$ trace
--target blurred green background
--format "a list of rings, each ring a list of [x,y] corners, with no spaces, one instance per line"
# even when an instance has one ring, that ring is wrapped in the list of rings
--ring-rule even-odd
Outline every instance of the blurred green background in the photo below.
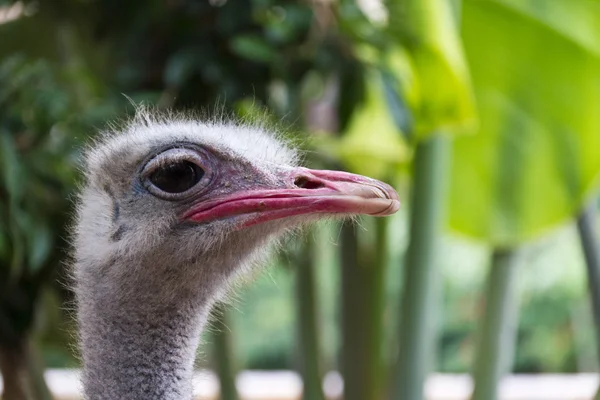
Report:
[[[243,369],[295,369],[304,376],[306,399],[323,399],[319,380],[327,370],[339,369],[346,380],[346,399],[422,399],[422,383],[427,372],[475,372],[475,399],[494,399],[499,378],[506,373],[597,372],[599,367],[600,284],[595,195],[600,169],[600,4],[595,0],[181,0],[0,0],[0,370],[5,378],[5,399],[48,398],[39,374],[46,367],[78,367],[68,268],[68,230],[79,173],[77,166],[84,146],[111,121],[133,114],[133,104],[145,103],[161,109],[191,109],[249,119],[269,119],[300,145],[310,166],[343,169],[388,181],[396,187],[404,204],[400,214],[385,220],[361,219],[355,225],[322,224],[308,232],[306,241],[293,238],[267,269],[244,285],[205,336],[198,365],[217,368],[225,389],[235,371]],[[223,398],[235,399],[235,392],[223,390]],[[34,387],[26,397],[22,385]]]

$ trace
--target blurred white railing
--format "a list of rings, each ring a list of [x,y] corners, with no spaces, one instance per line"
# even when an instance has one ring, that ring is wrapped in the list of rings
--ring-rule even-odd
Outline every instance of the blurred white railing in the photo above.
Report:
[[[599,376],[595,374],[542,374],[538,375],[511,375],[502,381],[500,400],[592,400],[599,382]],[[297,373],[289,371],[246,371],[239,374],[237,380],[238,389],[243,400],[299,400],[302,389],[302,382]],[[429,378],[426,385],[426,400],[467,400],[472,390],[472,379],[467,375],[433,374]],[[45,375],[49,386],[56,400],[80,400],[80,384],[77,370],[48,370]],[[195,399],[214,400],[218,399],[218,380],[211,371],[200,371],[194,377]],[[340,399],[343,389],[343,384],[339,373],[332,372],[327,375],[324,381],[325,391],[329,399]]]

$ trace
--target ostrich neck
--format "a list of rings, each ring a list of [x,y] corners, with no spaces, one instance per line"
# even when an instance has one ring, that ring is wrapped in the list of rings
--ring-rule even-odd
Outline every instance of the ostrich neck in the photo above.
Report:
[[[114,287],[109,279],[84,279],[78,288],[80,339],[84,366],[83,381],[85,399],[92,400],[143,399],[154,400],[191,400],[193,367],[200,334],[208,316],[215,295],[200,288],[193,292],[185,289],[175,295],[167,292],[169,284],[151,287],[140,281],[141,286],[129,291]]]

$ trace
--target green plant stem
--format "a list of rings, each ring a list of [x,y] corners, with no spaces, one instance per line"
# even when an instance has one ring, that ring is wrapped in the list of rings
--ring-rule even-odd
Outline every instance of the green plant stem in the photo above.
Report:
[[[517,317],[518,305],[516,288],[517,284],[516,280],[518,263],[518,255],[514,249],[496,249],[492,256],[492,263],[487,279],[485,295],[486,306],[477,349],[475,365],[473,374],[475,385],[472,400],[494,400],[498,398],[499,381],[510,369],[512,365],[517,331]]]
[[[309,235],[301,252],[300,261],[297,267],[297,279],[296,284],[298,312],[298,324],[300,369],[303,380],[303,400],[324,400],[325,398],[322,387],[322,372],[320,367],[319,332],[316,285],[315,281],[314,262],[315,258],[313,237]]]
[[[600,363],[600,251],[598,238],[595,225],[595,213],[596,211],[594,206],[587,206],[580,214],[577,219],[577,226],[581,244],[586,264],[591,303],[595,328],[598,357]]]
[[[375,256],[377,249],[360,246],[354,226],[350,224],[344,224],[342,229],[342,372],[344,379],[344,400],[381,399],[382,367],[381,346],[382,342],[383,284],[383,263],[378,262]],[[379,224],[378,228],[386,226]]]
[[[43,400],[52,400],[53,397],[46,383],[44,374],[45,370],[45,365],[44,365],[39,351],[39,347],[32,341],[29,346],[29,353],[28,370],[31,377],[34,392],[35,392],[36,399]]]
[[[370,246],[360,245],[353,225],[345,224],[342,229],[342,330],[343,334],[342,353],[342,371],[344,379],[344,400],[381,399],[383,396],[383,359],[382,355],[383,333],[384,274],[387,259],[386,238],[387,219],[376,219],[375,224],[375,239]]]
[[[426,376],[433,361],[437,330],[435,316],[438,308],[439,282],[438,263],[436,257],[440,250],[440,239],[444,216],[444,207],[446,200],[446,183],[449,165],[449,147],[448,138],[440,135],[434,135],[417,145],[415,153],[411,201],[410,243],[407,250],[404,277],[399,333],[399,357],[396,372],[397,376],[394,386],[393,398],[399,400],[417,400],[423,398],[423,388]]]
[[[591,303],[595,328],[596,345],[597,355],[600,363],[600,248],[599,239],[596,231],[595,220],[596,208],[594,202],[586,207],[579,215],[577,219],[577,225],[581,244],[586,264]],[[600,400],[600,386],[595,397],[596,400]]]
[[[228,321],[228,313],[224,306],[220,305],[218,309],[215,313],[216,319],[214,322],[214,328],[215,332],[213,336],[214,343],[213,350],[214,359],[220,383],[220,400],[238,400],[239,398],[236,387],[236,373],[237,371],[235,367],[233,347],[231,333]]]

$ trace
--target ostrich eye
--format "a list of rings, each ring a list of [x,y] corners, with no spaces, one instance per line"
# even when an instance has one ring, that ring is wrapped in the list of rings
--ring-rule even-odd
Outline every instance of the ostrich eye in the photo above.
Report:
[[[201,180],[204,175],[204,171],[196,164],[189,161],[182,160],[168,164],[166,164],[156,169],[149,177],[149,181],[156,187],[164,192],[173,194],[182,193],[192,188]]]

